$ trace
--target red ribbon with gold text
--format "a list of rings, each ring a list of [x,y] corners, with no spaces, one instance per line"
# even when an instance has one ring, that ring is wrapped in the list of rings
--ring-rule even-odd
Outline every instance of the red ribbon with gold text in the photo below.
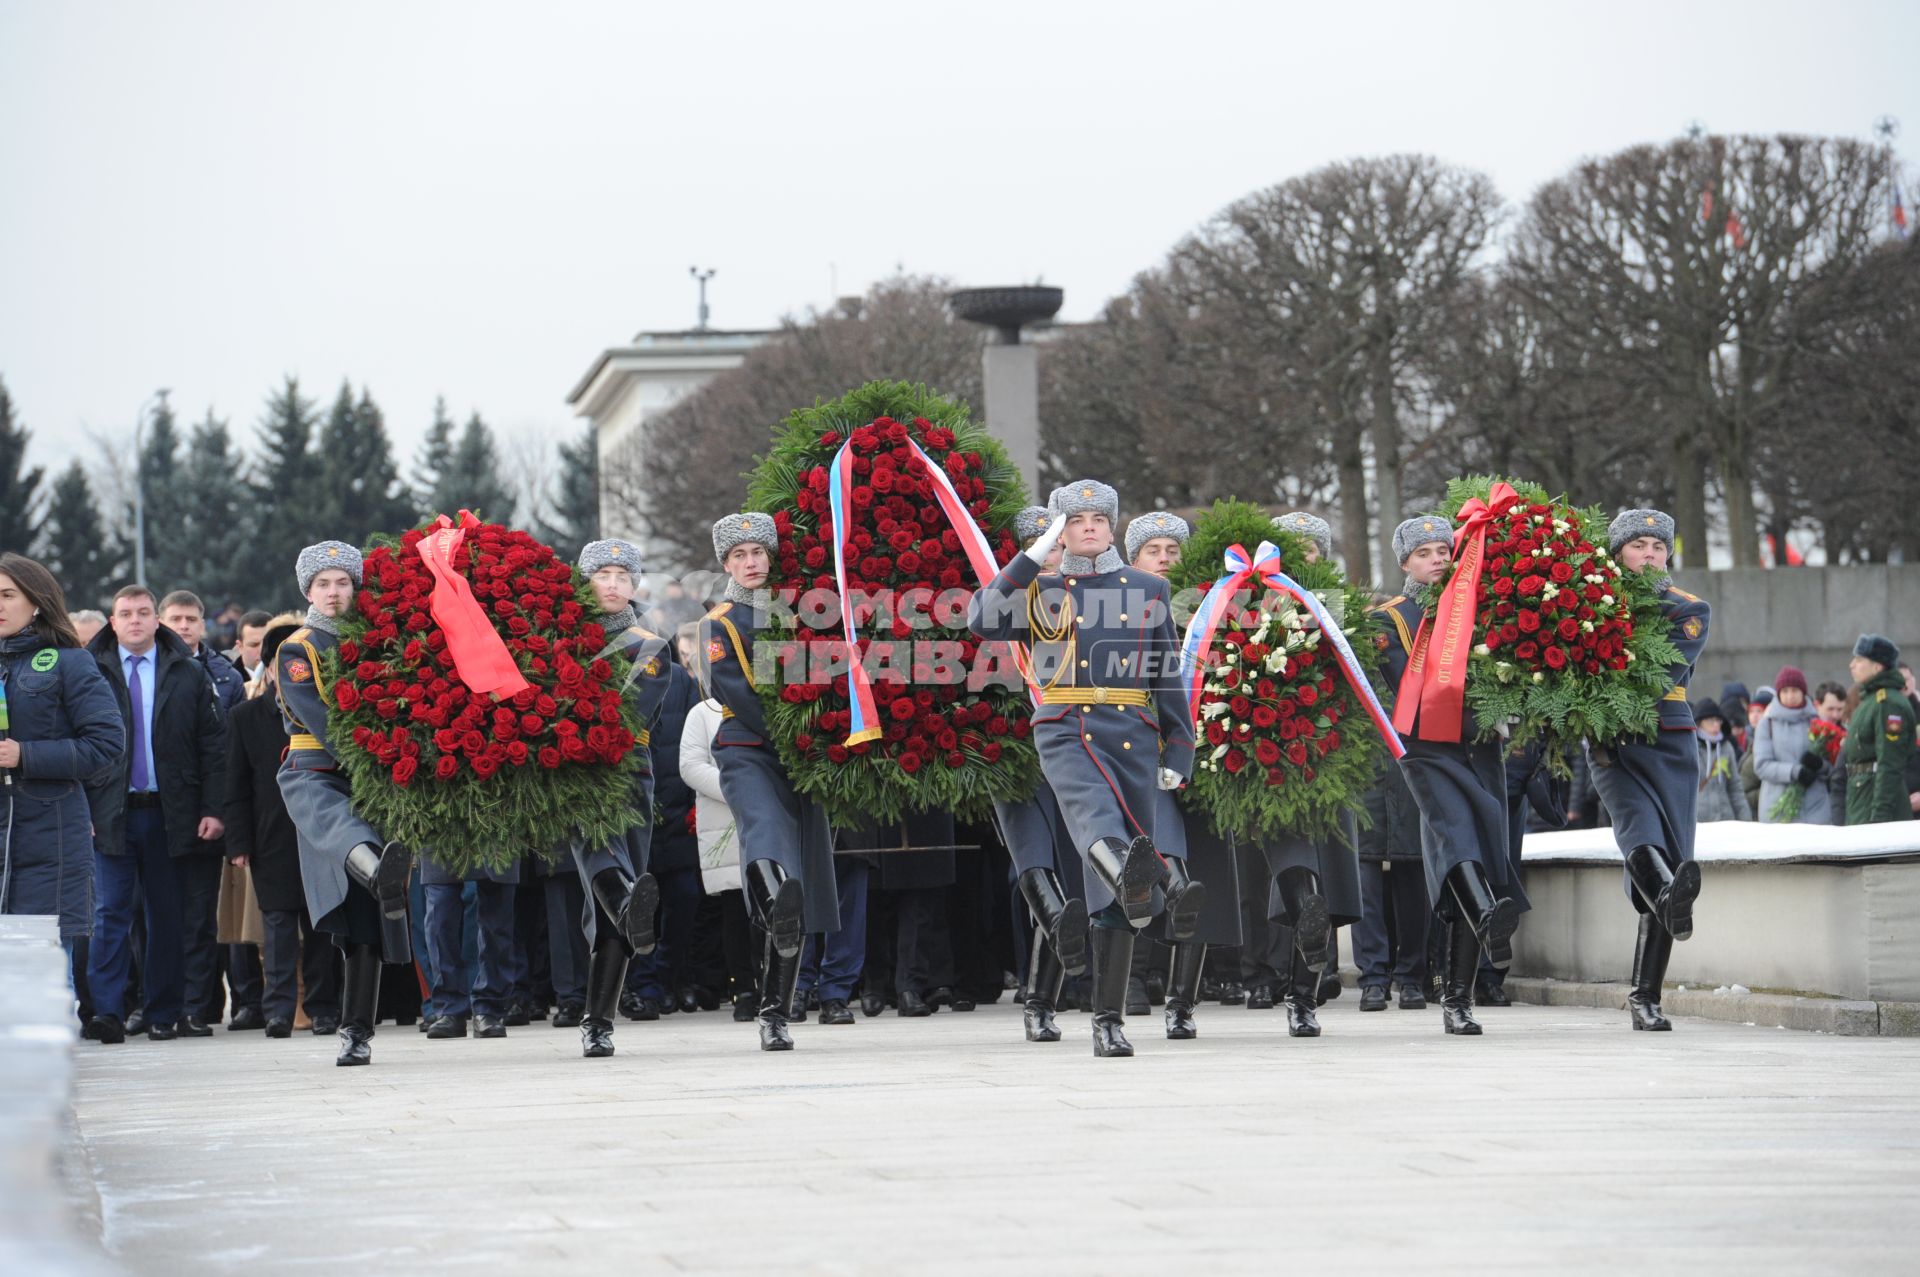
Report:
[[[435,582],[429,601],[430,613],[444,632],[456,673],[471,691],[504,700],[530,687],[485,610],[474,596],[467,580],[453,566],[452,558],[468,532],[482,525],[467,509],[460,510],[458,526],[445,515],[439,515],[430,531],[417,543],[421,560]]]
[[[1437,613],[1422,620],[1397,694],[1393,725],[1400,734],[1438,742],[1460,742],[1463,733],[1465,680],[1472,648],[1479,587],[1485,560],[1485,539],[1492,520],[1505,513],[1521,499],[1509,483],[1494,482],[1486,502],[1477,497],[1466,502],[1455,517],[1460,526],[1454,538],[1454,572],[1441,595]]]

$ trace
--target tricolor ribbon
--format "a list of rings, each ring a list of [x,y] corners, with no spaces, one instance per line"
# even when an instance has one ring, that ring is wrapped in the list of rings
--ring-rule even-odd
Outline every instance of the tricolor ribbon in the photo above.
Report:
[[[456,674],[471,691],[503,700],[530,688],[492,622],[472,592],[468,580],[453,567],[452,559],[468,532],[482,525],[468,510],[461,509],[457,525],[445,515],[439,515],[430,531],[418,543],[420,558],[435,582],[429,600],[429,611],[444,632]]]
[[[1226,550],[1223,560],[1227,575],[1214,583],[1191,620],[1182,645],[1182,668],[1189,685],[1190,715],[1197,720],[1206,666],[1215,634],[1232,607],[1234,597],[1253,580],[1294,599],[1310,615],[1334,650],[1337,664],[1394,758],[1403,756],[1404,746],[1342,630],[1317,596],[1284,574],[1281,568],[1281,551],[1273,543],[1263,541],[1253,557],[1237,542]]]
[[[1454,571],[1441,595],[1436,614],[1423,619],[1397,693],[1393,724],[1400,733],[1414,733],[1418,739],[1458,743],[1463,733],[1465,683],[1472,646],[1479,585],[1485,563],[1485,541],[1492,521],[1521,501],[1518,493],[1505,481],[1496,481],[1490,488],[1488,500],[1473,497],[1455,516],[1459,526],[1454,539]]]
[[[853,452],[850,437],[839,449],[830,468],[828,497],[834,533],[834,568],[839,597],[848,668],[846,677],[850,714],[850,730],[845,743],[849,745],[881,739],[883,732],[870,679],[865,670],[858,648],[852,602],[847,585],[845,545],[852,531],[848,513],[853,482]]]
[[[849,516],[851,493],[855,485],[852,442],[850,438],[842,444],[830,465],[828,499],[832,528],[834,568],[848,657],[846,680],[850,714],[849,745],[881,738],[883,733],[870,680],[859,655],[853,606],[847,586],[846,544],[853,531]],[[940,509],[961,543],[961,549],[981,587],[991,582],[999,570],[990,544],[942,466],[934,463],[911,436],[905,442],[924,467]]]

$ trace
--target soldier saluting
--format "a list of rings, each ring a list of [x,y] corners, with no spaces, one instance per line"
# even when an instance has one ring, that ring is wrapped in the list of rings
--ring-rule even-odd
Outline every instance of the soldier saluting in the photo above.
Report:
[[[757,635],[768,623],[766,583],[779,541],[773,518],[760,512],[727,515],[712,525],[713,550],[728,580],[723,599],[701,622],[699,633],[705,691],[722,705],[722,718],[713,742],[723,795],[736,818],[744,889],[753,919],[764,933],[760,988],[759,1032],[762,1050],[792,1050],[787,1017],[797,983],[802,942],[806,933],[838,931],[839,922],[830,830],[824,809],[793,788],[769,735],[757,688],[754,658]]]
[[[1131,1056],[1132,1048],[1121,1029],[1135,929],[1164,909],[1176,938],[1190,938],[1205,894],[1179,858],[1162,858],[1151,836],[1158,789],[1177,789],[1191,772],[1194,738],[1179,666],[1179,645],[1165,580],[1125,564],[1113,543],[1119,498],[1109,485],[1085,479],[1054,490],[1047,505],[1054,518],[1045,532],[973,596],[968,625],[980,638],[1028,644],[1042,701],[1033,714],[1033,739],[1071,835],[1084,858],[1094,973],[1094,1055]],[[1064,543],[1059,582],[1052,588],[1031,590],[1055,545]]]
[[[289,636],[276,653],[276,694],[291,738],[276,779],[297,834],[303,885],[315,930],[331,934],[346,953],[338,1066],[369,1065],[382,961],[408,964],[412,959],[407,920],[407,889],[412,854],[397,844],[387,843],[353,808],[348,780],[340,772],[327,735],[327,698],[319,656],[338,645],[338,619],[347,613],[362,577],[362,556],[356,548],[339,541],[323,541],[301,550],[296,562],[296,579],[309,604],[304,626]]]
[[[1088,948],[1088,916],[1085,901],[1079,897],[1080,866],[1053,792],[1043,774],[1032,797],[1024,801],[994,800],[995,815],[1017,873],[1018,885],[1034,922],[1026,980],[1027,996],[1023,1014],[1026,1041],[1059,1042],[1061,1035],[1055,1018],[1066,975],[1086,972]],[[1015,518],[1015,535],[1024,546],[1043,537],[1053,518],[1045,506],[1025,507]],[[1061,551],[1056,544],[1042,565],[1048,573],[1056,572]],[[1071,891],[1062,878],[1071,878]]]

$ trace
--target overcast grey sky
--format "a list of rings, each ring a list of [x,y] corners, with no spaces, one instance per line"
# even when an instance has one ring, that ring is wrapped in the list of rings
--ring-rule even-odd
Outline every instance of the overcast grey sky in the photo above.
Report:
[[[89,450],[82,429],[125,432],[145,395],[164,384],[187,420],[213,406],[248,441],[264,395],[288,372],[324,403],[345,376],[372,387],[407,461],[439,393],[511,431],[572,429],[564,396],[601,350],[642,329],[688,326],[695,315],[688,265],[712,266],[715,326],[765,326],[840,293],[856,292],[899,266],[976,285],[1044,279],[1067,289],[1066,318],[1087,318],[1196,224],[1239,195],[1344,156],[1419,150],[1486,171],[1513,202],[1584,156],[1678,134],[1695,118],[1717,131],[1867,134],[1882,113],[1905,120],[1909,155],[1920,127],[1920,3],[1429,3],[1315,4],[967,3],[104,3],[0,0],[0,369],[47,465]]]

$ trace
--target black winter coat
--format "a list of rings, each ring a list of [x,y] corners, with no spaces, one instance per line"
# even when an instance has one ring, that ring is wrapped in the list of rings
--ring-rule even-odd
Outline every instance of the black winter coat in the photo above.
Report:
[[[229,716],[225,843],[228,859],[246,856],[255,892],[263,911],[298,911],[304,903],[296,830],[289,816],[277,783],[278,768],[289,739],[277,703],[269,694],[239,703]]]
[[[652,759],[656,821],[653,829],[649,860],[655,871],[697,870],[699,866],[697,838],[690,825],[695,796],[679,772],[679,746],[687,716],[702,697],[693,678],[677,664],[669,667],[669,682],[650,733],[649,751]]]
[[[196,837],[199,823],[205,816],[224,819],[226,787],[226,730],[210,678],[176,635],[161,626],[156,635],[153,696],[152,757],[168,849],[171,855],[218,854],[220,844],[203,842]],[[117,702],[128,747],[121,752],[116,766],[89,784],[97,843],[102,854],[125,855],[125,813],[133,746],[131,705],[117,638],[110,626],[102,629],[88,645]]]
[[[10,737],[21,744],[20,765],[5,772],[14,782],[0,791],[0,842],[5,848],[3,912],[19,914],[57,914],[62,938],[88,935],[92,926],[93,828],[85,785],[91,777],[112,766],[125,747],[124,730],[110,691],[89,654],[78,649],[53,649],[29,628],[0,642],[0,681],[4,681]]]

